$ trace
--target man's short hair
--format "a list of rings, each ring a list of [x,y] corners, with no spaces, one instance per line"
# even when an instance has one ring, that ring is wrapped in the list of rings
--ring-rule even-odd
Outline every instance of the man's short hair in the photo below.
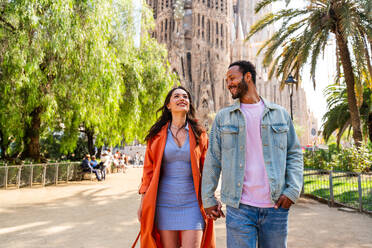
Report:
[[[251,62],[243,60],[239,60],[241,61],[236,61],[231,64],[230,64],[228,68],[230,68],[234,66],[239,66],[239,70],[243,75],[243,76],[248,72],[252,73],[251,74],[253,83],[256,85],[256,71],[255,67]]]
[[[90,158],[90,156],[91,155],[87,154],[86,153],[85,158]]]

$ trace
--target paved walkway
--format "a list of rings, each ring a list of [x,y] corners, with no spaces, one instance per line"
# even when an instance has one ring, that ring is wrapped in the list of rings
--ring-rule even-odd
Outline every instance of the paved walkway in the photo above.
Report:
[[[127,174],[110,174],[105,182],[98,182],[84,181],[43,188],[0,190],[0,247],[21,248],[123,248],[129,247],[140,228],[136,218],[136,212],[139,201],[137,190],[141,175],[141,169],[128,169]],[[336,248],[372,247],[372,218],[358,213],[346,213],[311,200],[302,199],[293,208],[290,213],[290,220],[288,248],[306,248],[310,247],[319,248]],[[219,248],[225,247],[225,233],[224,220],[218,220],[216,224],[217,242]]]

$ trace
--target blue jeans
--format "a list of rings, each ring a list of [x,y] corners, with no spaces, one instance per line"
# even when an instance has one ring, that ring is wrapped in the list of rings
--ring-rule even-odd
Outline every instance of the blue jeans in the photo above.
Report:
[[[106,166],[102,165],[100,168],[101,173],[102,177],[102,178],[100,179],[105,180],[106,174]]]
[[[226,222],[227,238],[227,248],[257,248],[257,244],[259,248],[287,248],[288,218],[289,210],[281,208],[277,209],[271,208],[259,208],[246,205],[240,204],[238,209],[233,207],[227,206]]]
[[[101,181],[101,177],[98,171],[100,171],[98,169],[94,169],[86,168],[88,169],[83,169],[83,171],[87,172],[91,172],[95,173],[96,177],[98,181]]]

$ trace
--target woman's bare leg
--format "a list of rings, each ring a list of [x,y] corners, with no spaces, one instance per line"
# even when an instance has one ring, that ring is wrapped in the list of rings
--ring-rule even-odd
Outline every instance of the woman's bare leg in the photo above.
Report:
[[[160,237],[163,248],[178,248],[180,247],[179,243],[179,231],[167,230],[159,230]]]
[[[182,238],[182,248],[200,248],[202,240],[203,231],[201,230],[186,230],[181,232],[183,233],[181,234]]]

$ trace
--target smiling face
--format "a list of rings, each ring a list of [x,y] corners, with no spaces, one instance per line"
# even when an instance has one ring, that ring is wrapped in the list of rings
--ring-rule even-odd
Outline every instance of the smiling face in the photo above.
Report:
[[[190,100],[188,95],[186,91],[182,89],[177,89],[173,91],[169,102],[167,105],[167,107],[172,113],[181,112],[187,113],[189,111],[190,105]]]
[[[226,74],[227,87],[229,90],[231,94],[233,99],[240,98],[242,98],[248,91],[248,84],[244,79],[243,75],[240,71],[238,66],[233,66],[231,67],[230,67]]]

